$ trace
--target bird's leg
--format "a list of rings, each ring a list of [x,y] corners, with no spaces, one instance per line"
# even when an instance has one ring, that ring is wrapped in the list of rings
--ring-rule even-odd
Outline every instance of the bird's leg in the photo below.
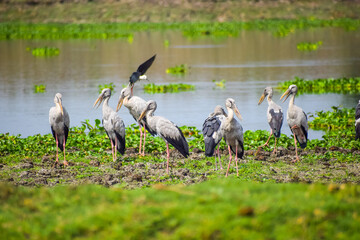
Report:
[[[296,155],[296,159],[291,162],[294,162],[299,161],[299,159],[297,151],[297,143],[295,134],[293,131],[294,139],[295,147]],[[295,125],[290,129],[294,129],[299,127]]]
[[[114,148],[112,140],[110,139],[111,144],[112,154],[113,162],[114,160]]]
[[[139,124],[140,136],[139,152],[139,154],[141,154],[142,142],[142,137],[143,135],[142,128],[141,124]]]
[[[169,155],[170,157],[169,150],[169,146],[167,142],[166,141],[167,153],[167,174],[169,174]]]
[[[275,154],[276,152],[276,146],[277,138],[275,136],[275,144],[274,149],[272,153]]]
[[[56,163],[60,162],[58,160],[58,139],[57,134],[55,134],[56,146]]]
[[[217,171],[218,170],[217,166],[216,155],[216,150],[214,155],[215,165],[215,170]]]
[[[115,158],[114,157],[113,162],[116,162],[117,156],[116,158],[117,152],[117,141],[115,140],[114,152]]]
[[[219,149],[219,144],[218,147],[217,152],[218,156],[218,160],[220,164],[220,169],[222,170],[223,169],[220,156]]]
[[[229,156],[229,162],[226,174],[226,178],[228,175],[228,174],[230,166],[232,159],[231,150],[229,145],[228,144]]]
[[[68,163],[65,158],[65,151],[66,153],[65,148],[65,143],[66,145],[65,141],[64,139],[63,145],[64,159],[64,163],[63,161],[64,165],[68,165]]]
[[[142,156],[145,156],[145,148],[146,136],[146,132],[145,123],[143,124],[144,130],[144,136],[143,147],[143,151]]]
[[[238,164],[237,151],[237,144],[236,146],[235,159],[236,164],[237,176],[239,176],[238,168]]]
[[[260,148],[261,148],[268,145],[268,143],[273,133],[271,128],[271,130],[270,135],[265,144],[259,147]]]

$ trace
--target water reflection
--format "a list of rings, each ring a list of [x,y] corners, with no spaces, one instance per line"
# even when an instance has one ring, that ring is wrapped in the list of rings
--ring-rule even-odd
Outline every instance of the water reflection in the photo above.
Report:
[[[123,39],[107,40],[28,41],[26,40],[0,41],[0,129],[0,133],[20,134],[24,136],[49,133],[48,112],[53,103],[53,98],[56,92],[63,93],[63,103],[70,115],[72,126],[79,126],[84,119],[89,119],[93,123],[95,118],[101,118],[101,110],[91,108],[98,95],[98,85],[113,82],[117,87],[109,104],[115,108],[122,85],[127,83],[130,75],[140,63],[157,53],[157,58],[148,73],[151,82],[160,83],[182,82],[196,85],[196,91],[173,94],[147,94],[142,91],[143,82],[136,86],[135,94],[147,100],[153,99],[158,102],[157,114],[167,117],[179,125],[189,125],[201,128],[203,121],[217,104],[223,105],[227,97],[234,98],[244,119],[242,123],[244,130],[269,129],[266,119],[266,103],[258,107],[257,103],[265,86],[276,86],[277,82],[292,79],[296,76],[307,79],[352,76],[360,76],[360,65],[359,32],[345,32],[339,28],[300,31],[283,38],[275,38],[269,32],[253,31],[243,31],[238,37],[216,40],[210,38],[190,39],[184,37],[178,32],[144,32],[136,34],[132,44]],[[346,107],[353,107],[357,104],[359,96],[353,95],[323,94],[325,95],[301,95],[296,98],[296,104],[303,108],[305,112],[313,112],[323,110],[330,110],[332,106],[341,104]],[[51,58],[35,58],[25,49],[45,46],[60,48],[60,56]],[[323,41],[323,45],[317,52],[300,52],[295,48],[298,41]],[[166,68],[184,63],[190,66],[190,73],[183,77],[169,75],[165,73]],[[127,125],[135,122],[124,107],[119,113]],[[33,92],[34,84],[46,84],[46,92],[38,95]],[[226,79],[226,88],[218,90],[212,80]],[[323,133],[310,131],[309,138],[320,138]],[[285,120],[282,132],[289,135],[290,131]],[[275,91],[274,99],[277,103],[282,93]],[[288,103],[281,105],[286,112]],[[168,47],[164,44],[165,40],[170,43]]]

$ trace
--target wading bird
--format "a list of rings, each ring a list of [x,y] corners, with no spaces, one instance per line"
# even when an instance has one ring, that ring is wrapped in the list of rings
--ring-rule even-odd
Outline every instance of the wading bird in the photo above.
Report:
[[[360,137],[360,99],[356,107],[355,118],[355,129],[356,135],[355,139],[359,139]]]
[[[228,146],[229,156],[229,162],[226,174],[227,177],[232,159],[231,150],[235,155],[235,160],[236,164],[237,174],[238,176],[238,158],[242,158],[244,153],[244,149],[243,142],[244,144],[243,135],[243,129],[239,122],[234,118],[234,113],[242,121],[242,117],[235,103],[235,100],[231,98],[228,98],[225,105],[228,112],[227,116],[224,121],[221,125],[221,129],[225,141]]]
[[[281,97],[280,100],[285,96],[287,97],[282,101],[285,102],[287,98],[291,95],[291,97],[289,101],[289,106],[287,112],[287,122],[294,136],[295,149],[296,153],[296,158],[293,162],[299,161],[299,159],[297,151],[297,140],[299,143],[301,148],[305,148],[307,144],[308,134],[308,127],[307,116],[303,110],[299,107],[294,104],[295,96],[297,92],[298,89],[296,85],[290,85],[289,87]]]
[[[188,144],[182,132],[176,124],[165,118],[160,116],[153,116],[154,112],[158,106],[154,100],[147,101],[146,107],[139,117],[139,120],[143,119],[144,116],[146,116],[147,123],[150,129],[163,139],[166,143],[167,151],[167,175],[169,172],[169,142],[173,146],[186,158],[189,156],[189,149]]]
[[[62,96],[60,93],[56,93],[54,100],[55,106],[56,107],[51,107],[49,113],[49,121],[51,128],[52,133],[56,141],[56,162],[58,162],[58,147],[64,154],[64,165],[68,165],[68,163],[65,158],[65,147],[68,135],[69,130],[70,120],[69,115],[65,108],[62,104]]]
[[[150,67],[154,61],[156,56],[156,54],[149,59],[143,63],[138,67],[137,71],[133,72],[129,80],[131,88],[131,93],[133,93],[133,87],[136,81],[141,80],[147,79],[147,77],[145,74],[146,72]]]
[[[213,156],[216,146],[218,146],[217,150],[218,160],[220,165],[220,169],[223,169],[220,157],[219,148],[219,144],[223,136],[221,131],[220,126],[227,116],[227,115],[224,110],[220,105],[219,105],[215,107],[214,112],[210,114],[203,124],[203,126],[202,130],[204,138],[205,146],[205,155],[209,157]],[[216,153],[215,154],[215,167],[217,171]]]
[[[113,109],[109,107],[108,103],[111,96],[111,90],[108,88],[104,88],[101,93],[95,102],[93,108],[97,105],[97,109],[103,101],[102,112],[103,116],[102,123],[111,143],[113,160],[115,163],[116,159],[116,151],[119,151],[119,153],[124,154],[125,150],[125,126],[123,120],[119,116]]]
[[[281,129],[283,121],[283,115],[282,108],[278,105],[272,100],[273,93],[273,89],[270,87],[266,87],[258,103],[259,106],[267,96],[268,105],[267,114],[267,119],[271,129],[271,132],[269,137],[264,145],[260,146],[260,148],[265,146],[269,144],[268,143],[272,135],[274,134],[275,138],[275,144],[273,152],[274,154],[276,151],[276,144],[277,138],[279,138],[281,134]]]
[[[143,146],[143,150],[142,154],[143,156],[145,151],[146,133],[146,129],[150,134],[155,135],[156,133],[152,131],[151,131],[146,122],[146,118],[145,116],[142,120],[138,120],[141,114],[146,107],[146,102],[144,99],[132,95],[130,83],[126,88],[122,89],[117,106],[116,111],[119,111],[123,103],[125,107],[128,108],[129,112],[133,117],[138,124],[139,126],[140,133],[139,154],[141,154],[142,144],[142,138],[144,134]],[[144,127],[144,132],[143,134],[142,127]]]

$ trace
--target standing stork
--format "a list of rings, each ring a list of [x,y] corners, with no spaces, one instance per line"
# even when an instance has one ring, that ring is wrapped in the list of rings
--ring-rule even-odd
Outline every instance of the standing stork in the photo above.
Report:
[[[58,162],[58,147],[64,154],[64,165],[68,165],[68,163],[65,158],[65,147],[68,135],[69,130],[70,120],[69,115],[65,108],[62,104],[62,96],[60,93],[56,93],[54,100],[55,106],[50,108],[49,115],[49,121],[51,128],[52,134],[56,141],[56,162]]]
[[[355,129],[356,135],[355,140],[359,139],[360,137],[360,99],[356,107],[355,118]]]
[[[291,95],[291,97],[289,101],[289,106],[287,112],[287,122],[294,136],[295,149],[296,153],[296,158],[293,162],[299,161],[299,159],[297,151],[297,140],[299,143],[301,148],[305,148],[307,144],[308,134],[308,127],[307,116],[303,110],[299,107],[294,104],[295,96],[297,92],[298,89],[296,85],[290,85],[289,87],[281,97],[280,100],[285,96],[287,97],[282,101],[285,102],[287,98]]]
[[[219,164],[220,164],[220,169],[223,169],[220,157],[219,148],[219,144],[223,136],[222,132],[221,131],[220,126],[227,116],[227,115],[224,110],[220,105],[217,105],[214,110],[214,112],[210,114],[203,124],[203,126],[202,130],[204,138],[205,146],[205,155],[209,157],[213,156],[217,145],[218,147],[217,152]],[[217,171],[216,153],[215,154],[215,167]]]
[[[115,163],[116,159],[116,151],[119,151],[119,153],[124,154],[125,150],[125,126],[123,120],[119,116],[113,109],[109,107],[108,103],[111,96],[111,90],[108,88],[104,88],[101,93],[95,102],[93,108],[97,105],[97,109],[103,101],[102,112],[103,116],[102,123],[111,143],[113,160]]]
[[[173,146],[186,158],[189,156],[189,149],[188,144],[182,132],[176,124],[165,118],[160,116],[153,116],[154,112],[158,106],[154,100],[147,101],[146,107],[139,117],[139,120],[143,119],[145,115],[146,117],[147,123],[150,129],[163,139],[166,143],[167,151],[167,175],[169,172],[169,142]]]
[[[268,105],[267,114],[267,119],[271,129],[271,132],[269,137],[264,145],[260,146],[260,148],[265,146],[269,144],[268,143],[272,135],[274,134],[275,138],[275,144],[273,152],[274,154],[276,151],[276,145],[277,137],[278,139],[281,135],[281,129],[283,122],[283,115],[282,108],[278,105],[272,100],[273,92],[273,91],[272,87],[266,87],[258,103],[259,106],[267,96]]]
[[[136,81],[141,80],[146,80],[147,78],[147,76],[145,74],[148,68],[150,68],[150,67],[154,61],[156,56],[156,53],[155,55],[151,57],[151,58],[147,60],[138,67],[137,71],[133,72],[131,76],[130,77],[129,82],[131,86],[131,93],[133,93],[133,87]]]
[[[134,97],[132,93],[130,83],[126,88],[122,89],[117,106],[116,111],[119,111],[123,103],[125,107],[127,107],[130,113],[138,124],[139,126],[140,133],[139,154],[145,155],[144,154],[145,150],[146,134],[146,129],[150,134],[154,135],[157,134],[153,131],[151,131],[146,122],[146,118],[145,116],[142,120],[138,120],[141,114],[146,107],[146,101],[139,97],[135,96]],[[143,152],[141,153],[142,143],[142,137],[144,134],[143,148]],[[142,127],[144,127],[144,132],[143,134]]]
[[[243,135],[243,129],[241,125],[234,117],[234,112],[239,119],[239,120],[243,120],[242,119],[241,115],[235,103],[235,100],[231,98],[228,98],[225,105],[228,112],[227,116],[224,121],[221,125],[221,129],[225,141],[228,146],[229,156],[229,162],[226,174],[227,178],[232,159],[231,150],[235,155],[235,159],[237,172],[237,176],[239,175],[237,161],[238,163],[238,157],[242,158],[244,153],[244,149],[243,142],[244,144]]]

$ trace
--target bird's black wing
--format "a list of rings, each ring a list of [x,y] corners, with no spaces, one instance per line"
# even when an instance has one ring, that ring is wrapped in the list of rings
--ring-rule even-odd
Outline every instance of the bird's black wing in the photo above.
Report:
[[[167,136],[162,135],[163,138],[169,143],[173,146],[186,158],[189,156],[189,151],[188,144],[182,132],[179,127],[175,125],[175,126],[179,132],[180,133],[180,137],[178,138],[174,138]]]
[[[271,116],[271,121],[269,123],[270,126],[275,136],[275,137],[279,138],[281,134],[281,129],[283,122],[283,114],[281,110],[278,110],[280,111],[276,113],[273,108],[269,112]]]
[[[137,72],[141,73],[140,74],[140,76],[145,74],[145,73],[150,66],[151,66],[155,59],[156,55],[156,54],[149,59],[143,63],[138,67]]]
[[[356,107],[355,118],[356,120],[360,118],[360,102]]]
[[[220,127],[221,123],[219,119],[215,116],[211,117],[208,117],[205,121],[203,125],[203,129],[202,130],[204,138],[205,146],[205,155],[211,157],[213,154],[217,144],[220,142],[218,141],[216,142],[213,136],[214,132],[218,131]]]
[[[125,138],[123,138],[116,130],[115,132],[116,138],[116,142],[117,140],[119,144],[117,144],[117,151],[123,155],[125,152],[125,147],[126,143],[125,140],[126,142]]]
[[[238,153],[237,152],[237,157],[242,159],[242,158],[244,154],[244,147],[242,142],[238,139],[237,140],[239,145],[241,149],[237,149]],[[231,151],[235,154],[236,154],[236,149],[232,149],[234,148],[231,146],[230,147]]]

